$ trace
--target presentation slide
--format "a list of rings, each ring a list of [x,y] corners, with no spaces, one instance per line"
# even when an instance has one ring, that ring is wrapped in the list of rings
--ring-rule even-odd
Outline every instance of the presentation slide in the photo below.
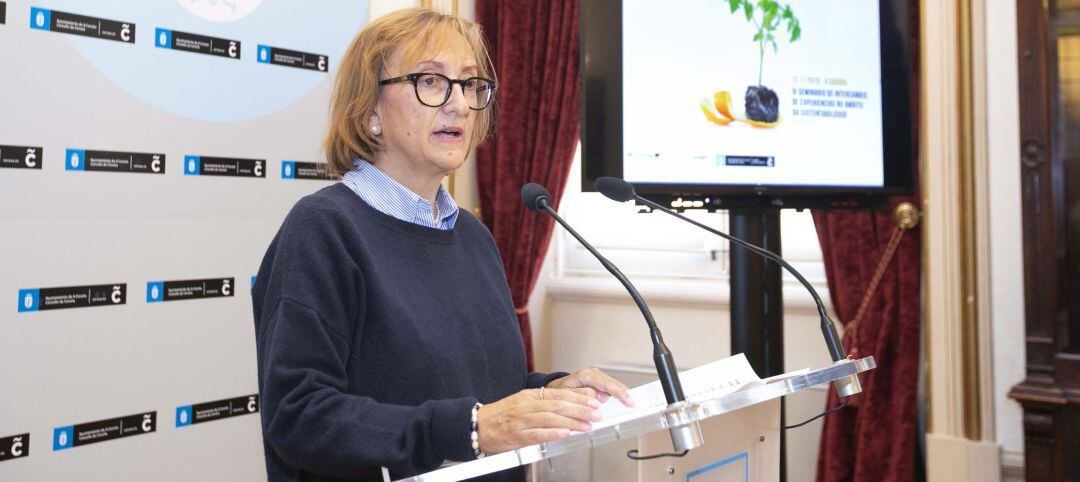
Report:
[[[878,2],[862,0],[691,0],[663,3],[629,0],[623,3],[623,89],[624,179],[641,183],[875,187],[884,185],[879,20]]]

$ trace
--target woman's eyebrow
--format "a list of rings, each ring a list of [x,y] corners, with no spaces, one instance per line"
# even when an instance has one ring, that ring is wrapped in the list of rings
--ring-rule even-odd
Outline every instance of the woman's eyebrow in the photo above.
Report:
[[[425,60],[417,63],[417,70],[430,69],[445,72],[445,64],[434,60]],[[462,72],[466,72],[474,74],[478,71],[477,65],[468,65],[462,69]]]
[[[417,69],[431,68],[437,70],[444,70],[444,64],[440,62],[432,60],[428,60],[426,61],[422,61],[417,64]]]

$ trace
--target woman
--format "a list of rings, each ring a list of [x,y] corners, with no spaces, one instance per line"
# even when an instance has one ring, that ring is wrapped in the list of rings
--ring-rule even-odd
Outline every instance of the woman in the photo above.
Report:
[[[377,19],[356,36],[341,61],[331,107],[330,126],[325,145],[330,167],[343,180],[300,200],[287,217],[264,257],[253,292],[265,455],[269,480],[327,480],[333,478],[382,480],[385,467],[393,479],[433,470],[446,460],[464,460],[568,436],[571,430],[586,431],[599,416],[596,408],[611,395],[628,404],[626,387],[594,368],[573,374],[526,373],[523,347],[501,261],[489,231],[467,211],[459,210],[439,181],[463,163],[468,153],[485,137],[493,118],[494,73],[477,25],[426,10],[404,10]],[[521,469],[490,476],[489,480],[521,480]]]

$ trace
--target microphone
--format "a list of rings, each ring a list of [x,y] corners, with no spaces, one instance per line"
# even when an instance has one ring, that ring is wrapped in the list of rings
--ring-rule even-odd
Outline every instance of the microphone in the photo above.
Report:
[[[650,310],[638,291],[621,271],[602,255],[551,208],[551,198],[545,187],[535,183],[528,183],[521,188],[521,199],[525,206],[532,211],[545,213],[554,219],[587,249],[625,288],[643,315],[648,326],[653,346],[653,359],[666,400],[669,405],[681,404],[669,418],[671,424],[670,433],[674,447],[677,452],[690,450],[704,444],[699,422],[686,423],[689,413],[685,403],[686,399],[672,354],[666,345]]]
[[[650,207],[690,223],[709,232],[722,237],[737,245],[768,259],[776,262],[793,275],[811,295],[816,305],[821,324],[821,330],[832,361],[836,363],[846,359],[847,355],[841,343],[840,338],[822,300],[811,284],[793,267],[777,254],[744,241],[687,217],[674,210],[636,194],[633,185],[621,179],[610,177],[599,177],[594,184],[597,190],[610,199],[620,202],[636,200]],[[863,391],[857,376],[853,375],[835,382],[838,395],[845,398]]]

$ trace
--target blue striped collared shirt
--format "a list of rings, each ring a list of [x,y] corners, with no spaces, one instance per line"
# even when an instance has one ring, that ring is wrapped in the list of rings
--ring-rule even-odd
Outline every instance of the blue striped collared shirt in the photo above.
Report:
[[[435,202],[438,212],[438,220],[434,215],[429,201],[414,193],[365,160],[355,159],[354,168],[343,175],[341,181],[359,196],[368,205],[385,214],[404,221],[423,226],[439,229],[448,230],[454,227],[458,214],[458,207],[444,187],[440,185]]]

